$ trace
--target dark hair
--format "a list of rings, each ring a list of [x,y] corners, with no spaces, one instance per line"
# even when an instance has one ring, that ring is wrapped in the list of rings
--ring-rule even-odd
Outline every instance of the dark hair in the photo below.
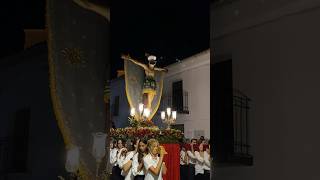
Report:
[[[148,140],[145,138],[141,139],[140,142],[142,142],[147,145]]]
[[[134,138],[132,141],[132,142],[134,145],[138,142],[136,141],[139,141],[139,138]]]
[[[120,138],[116,140],[117,142],[117,148],[119,144],[118,143],[120,139],[122,143],[122,146],[124,146],[124,140]]]
[[[110,143],[111,144],[113,145],[113,148],[117,148],[117,141],[116,140],[112,140],[111,138]]]
[[[197,142],[197,139],[196,138],[192,138],[190,142],[195,141]]]
[[[141,153],[141,151],[138,147],[138,162],[141,163],[144,155],[142,151]],[[140,143],[141,142],[145,144],[146,146],[147,144],[147,139],[143,138],[145,139],[142,139],[138,142]],[[148,148],[146,148],[146,153],[148,153]]]
[[[115,145],[118,143],[117,140],[112,140],[112,144]]]
[[[130,151],[134,151],[134,140],[129,140],[126,142],[128,153]]]
[[[186,148],[186,144],[180,144],[180,150],[181,152],[184,148],[185,152],[187,149]]]

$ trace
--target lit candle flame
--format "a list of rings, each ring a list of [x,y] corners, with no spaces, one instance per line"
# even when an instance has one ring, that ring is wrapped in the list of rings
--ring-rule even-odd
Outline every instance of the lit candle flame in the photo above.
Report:
[[[144,106],[141,102],[139,105],[139,112],[142,113]]]
[[[165,118],[165,112],[163,111],[161,111],[161,119],[164,120]]]
[[[172,111],[172,118],[175,120],[177,116],[176,111]]]
[[[135,108],[131,108],[130,115],[130,116],[134,117],[132,116],[135,116]]]
[[[170,116],[171,114],[171,108],[167,108],[167,115]]]
[[[148,118],[150,115],[150,111],[147,107],[145,110],[144,108],[144,116]]]

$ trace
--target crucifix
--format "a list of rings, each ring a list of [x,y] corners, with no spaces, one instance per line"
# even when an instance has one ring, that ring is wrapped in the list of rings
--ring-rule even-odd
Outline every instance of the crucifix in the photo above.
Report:
[[[155,80],[155,72],[157,71],[168,72],[168,70],[164,68],[155,67],[156,63],[156,56],[152,55],[147,54],[148,64],[144,64],[139,61],[132,58],[128,55],[122,55],[121,57],[122,59],[130,61],[137,65],[144,70],[145,75],[144,80],[142,93],[143,97],[144,104],[145,104],[147,108],[151,109],[151,104],[156,94],[156,90],[157,84]],[[128,77],[131,78],[133,77]]]

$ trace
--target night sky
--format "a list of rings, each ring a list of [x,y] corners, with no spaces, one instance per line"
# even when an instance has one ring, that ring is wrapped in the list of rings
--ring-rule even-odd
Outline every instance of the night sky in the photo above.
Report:
[[[184,58],[200,52],[209,48],[210,31],[209,20],[209,0],[156,0],[146,1],[118,0],[112,4],[111,15],[111,40],[113,72],[117,69],[123,69],[123,60],[119,58],[121,53],[129,53],[132,57],[137,58],[146,62],[145,53],[146,52],[156,55],[158,58],[158,66],[164,66],[173,63]]]
[[[24,40],[25,36],[24,33],[24,29],[43,29],[45,26],[45,0],[34,0],[30,1],[26,0],[12,0],[6,1],[1,2],[0,11],[0,18],[1,26],[0,39],[1,43],[0,52],[0,58],[11,55],[15,54],[23,50],[24,46]]]
[[[113,78],[116,74],[116,70],[123,69],[123,61],[120,57],[121,53],[128,53],[135,58],[146,61],[144,54],[147,52],[158,56],[158,66],[165,66],[209,48],[209,27],[209,0],[148,0],[150,1],[142,0],[135,1],[129,0],[116,0],[110,3],[111,7],[111,44],[112,72]],[[0,58],[23,50],[24,40],[24,36],[23,29],[34,28],[42,29],[45,25],[45,0],[22,1],[16,0],[14,1],[8,1],[1,6],[0,13],[2,25],[1,41],[1,45]],[[96,2],[103,2],[103,0],[93,0]]]

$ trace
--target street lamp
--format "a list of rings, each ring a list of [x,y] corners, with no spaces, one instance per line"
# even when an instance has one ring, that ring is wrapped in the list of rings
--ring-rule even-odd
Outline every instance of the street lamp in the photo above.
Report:
[[[167,129],[170,129],[171,128],[171,124],[175,123],[177,117],[177,113],[176,111],[172,111],[170,107],[169,106],[166,110],[166,113],[165,111],[161,111],[161,116],[162,122],[167,124]]]

